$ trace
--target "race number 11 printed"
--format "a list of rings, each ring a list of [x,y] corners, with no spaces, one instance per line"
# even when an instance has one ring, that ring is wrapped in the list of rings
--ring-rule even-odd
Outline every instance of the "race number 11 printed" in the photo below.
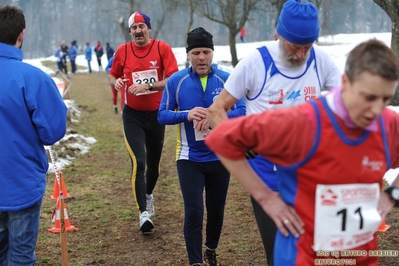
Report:
[[[377,182],[372,184],[355,184],[333,185],[317,185],[316,189],[315,210],[314,251],[324,250],[329,251],[351,249],[371,241],[382,220],[380,215],[377,210],[377,207],[380,195],[380,187]]]

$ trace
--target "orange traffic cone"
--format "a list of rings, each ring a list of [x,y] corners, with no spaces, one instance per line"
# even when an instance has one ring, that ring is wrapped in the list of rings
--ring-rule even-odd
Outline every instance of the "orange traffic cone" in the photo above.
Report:
[[[63,196],[64,198],[68,198],[70,196],[68,192],[65,184],[63,175],[61,171],[62,170],[57,170],[58,174],[59,172],[60,181],[62,186],[63,192]],[[56,200],[58,199],[60,191],[59,190],[59,185],[56,177],[55,176],[54,187],[53,194],[51,195],[51,199]]]
[[[381,224],[377,230],[379,232],[384,232],[388,230],[391,226],[390,225],[386,225],[384,219]]]
[[[52,217],[52,221],[56,223],[55,224],[54,227],[47,229],[49,232],[58,233],[60,232],[60,207],[59,200],[58,200],[53,212]],[[79,230],[80,229],[76,227],[72,225],[71,226],[70,220],[68,216],[66,208],[66,204],[64,202],[64,213],[65,229],[67,232],[77,230]]]

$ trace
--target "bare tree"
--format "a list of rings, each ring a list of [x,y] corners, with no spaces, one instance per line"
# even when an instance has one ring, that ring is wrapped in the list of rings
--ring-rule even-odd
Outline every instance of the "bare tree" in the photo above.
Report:
[[[255,10],[257,5],[260,0],[210,0],[208,1],[203,1],[199,3],[200,7],[200,14],[205,17],[212,21],[219,23],[226,26],[229,31],[229,41],[230,51],[232,58],[232,63],[234,67],[238,62],[237,56],[236,43],[235,38],[248,19],[251,12]]]
[[[392,25],[391,31],[392,35],[391,40],[391,47],[396,53],[399,59],[399,0],[374,0],[374,2],[384,10],[391,19]],[[399,105],[399,88],[397,88],[396,93],[394,98],[392,99],[391,104],[397,106]]]
[[[127,42],[131,41],[130,31],[128,28],[128,18],[130,17],[126,17],[122,15],[121,15],[118,20],[118,23],[122,32],[124,36],[125,41]],[[126,6],[127,4],[129,11],[128,16],[129,16],[139,8],[140,8],[140,1],[132,0],[119,0],[122,4],[123,2],[123,6]]]
[[[276,7],[277,12],[277,16],[275,22],[275,27],[277,27],[278,21],[278,17],[279,17],[284,4],[287,0],[274,0],[273,2],[272,0],[272,5]]]
[[[183,1],[183,2],[188,4],[189,6],[189,21],[187,25],[186,34],[187,32],[186,37],[194,22],[194,15],[198,6],[199,2],[200,1],[195,0],[191,0],[187,2],[184,0]],[[187,66],[188,68],[190,63],[187,57],[185,65],[187,69]],[[186,39],[184,39],[184,43],[183,45],[184,47],[186,43]]]
[[[172,0],[164,1],[160,0],[161,12],[161,16],[157,19],[155,30],[153,28],[152,33],[153,33],[152,36],[156,39],[158,35],[161,30],[163,25],[165,25],[165,19],[171,16],[174,10],[176,10],[179,5],[180,1],[178,0]]]
[[[391,47],[397,54],[399,57],[399,0],[374,0],[374,2],[384,10],[391,19],[392,23],[392,29],[391,27],[392,32]]]

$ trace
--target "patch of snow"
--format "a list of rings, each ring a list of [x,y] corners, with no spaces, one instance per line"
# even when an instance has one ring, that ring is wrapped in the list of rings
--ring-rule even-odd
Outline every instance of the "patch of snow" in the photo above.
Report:
[[[327,52],[332,58],[343,73],[344,67],[347,55],[351,49],[361,42],[374,38],[383,41],[389,46],[391,42],[391,32],[385,33],[357,34],[340,34],[332,36],[320,36],[319,40],[319,47]],[[57,167],[61,169],[67,165],[80,154],[89,152],[90,146],[97,141],[93,138],[67,132],[64,138],[54,145],[54,151],[59,145],[63,147],[58,152],[62,152],[69,149],[72,150],[61,158],[56,158]],[[230,47],[227,45],[223,46],[215,45],[213,63],[217,65],[221,69],[231,73],[233,67],[229,64],[231,61]],[[248,43],[236,43],[238,61],[239,60],[258,47],[275,40],[264,41]],[[68,118],[70,123],[79,123],[80,111],[72,100],[64,100],[68,107]],[[50,75],[54,74],[53,70],[42,65],[41,61],[46,60],[53,61],[55,66],[56,58],[53,56],[45,58],[24,60],[24,62],[34,65]],[[178,63],[180,69],[184,69],[187,56],[185,47],[177,47],[172,48]],[[384,178],[389,184],[393,181],[399,173],[399,168],[390,170],[385,174]],[[87,61],[84,55],[78,55],[76,59],[76,64],[80,66],[87,67]],[[98,65],[96,61],[92,59],[91,64],[93,72],[98,71]],[[399,113],[399,106],[389,106],[387,107]],[[107,66],[107,59],[105,54],[102,58],[102,65]],[[87,73],[87,69],[77,71],[81,73]],[[50,164],[50,171],[54,171],[51,162]],[[55,81],[56,83],[61,81]]]

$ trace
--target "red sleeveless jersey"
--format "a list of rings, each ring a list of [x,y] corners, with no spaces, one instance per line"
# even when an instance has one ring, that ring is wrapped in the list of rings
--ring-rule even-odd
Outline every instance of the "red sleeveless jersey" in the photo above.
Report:
[[[143,47],[136,46],[134,42],[130,42],[119,46],[115,55],[113,64],[110,73],[113,76],[118,78],[123,77],[130,79],[126,84],[126,88],[130,87],[133,83],[140,84],[160,81],[178,71],[177,61],[171,48],[167,43],[152,39],[151,42],[147,45]],[[153,111],[158,110],[162,95],[162,91],[158,91],[150,94],[136,96],[129,93],[125,90],[125,103],[133,109],[140,111]]]
[[[325,98],[315,100],[316,122],[316,138],[312,149],[307,157],[302,162],[290,167],[279,167],[277,173],[279,181],[281,197],[288,203],[292,204],[305,225],[305,233],[298,239],[284,237],[279,232],[276,247],[277,257],[286,257],[287,246],[291,246],[293,253],[291,259],[295,260],[295,265],[315,265],[317,259],[355,260],[357,265],[378,265],[378,257],[371,257],[359,251],[378,250],[376,234],[373,240],[363,245],[350,249],[351,251],[356,250],[355,256],[349,256],[338,251],[339,255],[344,254],[345,256],[334,257],[330,256],[322,256],[323,252],[316,253],[312,248],[314,243],[316,203],[315,197],[317,184],[329,185],[358,184],[370,184],[374,183],[381,184],[384,174],[387,170],[389,157],[386,142],[385,129],[380,122],[378,132],[370,132],[366,131],[356,139],[349,139],[341,130],[333,114],[325,102]],[[279,253],[284,249],[284,254]],[[342,195],[334,195],[338,198]],[[336,226],[342,226],[341,222]],[[279,263],[283,262],[276,258]]]

